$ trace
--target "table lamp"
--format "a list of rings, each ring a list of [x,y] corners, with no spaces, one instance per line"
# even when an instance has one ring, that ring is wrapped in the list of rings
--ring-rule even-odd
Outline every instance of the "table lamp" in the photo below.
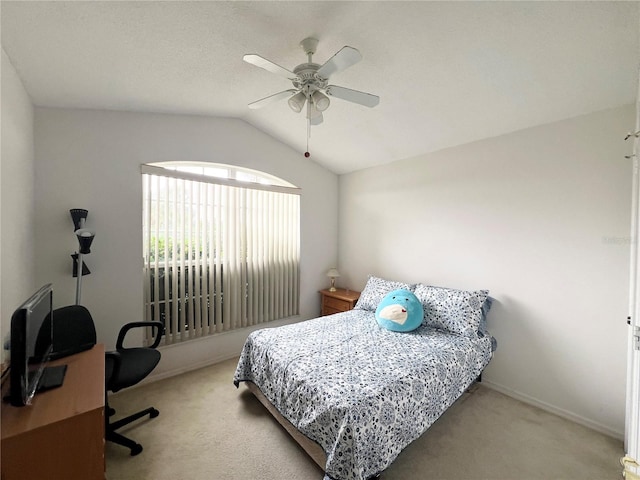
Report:
[[[330,268],[326,275],[331,278],[331,286],[328,291],[334,292],[336,291],[335,284],[335,278],[339,277],[340,275],[337,269],[335,268]]]

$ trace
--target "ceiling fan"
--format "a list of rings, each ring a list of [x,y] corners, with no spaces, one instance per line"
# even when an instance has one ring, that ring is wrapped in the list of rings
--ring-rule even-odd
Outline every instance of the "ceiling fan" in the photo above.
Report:
[[[306,115],[308,122],[308,127],[322,123],[323,119],[323,112],[330,106],[330,97],[334,97],[369,107],[375,107],[379,102],[379,96],[343,87],[328,84],[331,76],[342,71],[360,61],[363,57],[358,50],[352,47],[346,46],[339,50],[335,55],[322,65],[317,64],[312,62],[312,55],[315,54],[318,43],[317,39],[309,37],[303,40],[300,45],[308,57],[308,61],[297,66],[291,71],[284,68],[256,54],[248,54],[243,57],[244,61],[286,78],[290,80],[294,88],[277,93],[248,104],[249,108],[256,109],[263,107],[275,101],[287,98],[290,108],[297,113],[301,112],[306,103]]]

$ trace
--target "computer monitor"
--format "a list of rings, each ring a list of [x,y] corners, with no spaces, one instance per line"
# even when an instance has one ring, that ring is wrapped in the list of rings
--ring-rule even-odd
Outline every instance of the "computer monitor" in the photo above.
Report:
[[[46,367],[53,348],[53,290],[51,284],[47,284],[32,295],[19,307],[14,312],[11,319],[10,346],[10,401],[12,405],[19,406],[30,405],[37,391],[61,385],[66,371],[66,365],[55,367]]]

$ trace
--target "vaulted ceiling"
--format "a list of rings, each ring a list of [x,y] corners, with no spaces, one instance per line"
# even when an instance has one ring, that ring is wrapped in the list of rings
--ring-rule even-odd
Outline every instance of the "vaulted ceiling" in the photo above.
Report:
[[[256,53],[290,70],[307,59],[298,43],[311,35],[320,41],[312,61],[322,64],[346,44],[360,50],[363,60],[331,78],[331,83],[381,96],[379,105],[372,109],[332,97],[322,125],[311,127],[311,159],[340,174],[591,112],[635,102],[640,48],[640,2],[428,2],[374,1],[134,2],[1,1],[1,43],[36,106],[107,109],[201,115],[240,118],[300,152],[306,151],[307,125],[303,114],[295,114],[284,100],[253,111],[247,104],[291,87],[289,80],[243,62],[243,54]]]

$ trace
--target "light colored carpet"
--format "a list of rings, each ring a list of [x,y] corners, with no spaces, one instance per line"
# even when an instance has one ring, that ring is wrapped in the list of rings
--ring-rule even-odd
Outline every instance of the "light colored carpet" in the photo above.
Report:
[[[160,410],[160,416],[152,420],[143,420],[121,431],[142,444],[145,451],[132,458],[127,448],[106,443],[107,480],[321,480],[324,474],[243,385],[237,390],[231,382],[237,359],[233,359],[179,376],[123,391],[112,397],[111,404],[117,410],[116,419],[152,405]],[[466,394],[451,408],[420,438],[404,450],[382,476],[383,480],[429,479],[455,480],[475,479],[534,480],[613,480],[622,478],[619,458],[624,455],[622,442],[523,403],[480,385]]]

